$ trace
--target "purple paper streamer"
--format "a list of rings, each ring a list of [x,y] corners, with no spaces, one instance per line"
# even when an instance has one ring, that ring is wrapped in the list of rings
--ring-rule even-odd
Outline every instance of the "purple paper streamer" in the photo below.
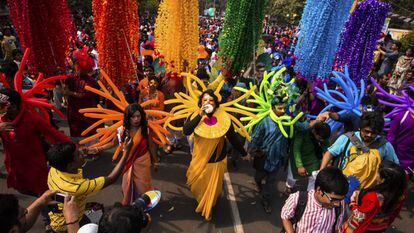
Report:
[[[390,7],[388,3],[376,1],[377,0],[367,0],[358,4],[354,11],[348,20],[345,25],[345,29],[342,34],[341,41],[337,55],[336,61],[339,66],[343,66],[348,65],[351,77],[356,81],[362,79],[366,80],[369,72],[372,66],[375,47],[379,38]]]

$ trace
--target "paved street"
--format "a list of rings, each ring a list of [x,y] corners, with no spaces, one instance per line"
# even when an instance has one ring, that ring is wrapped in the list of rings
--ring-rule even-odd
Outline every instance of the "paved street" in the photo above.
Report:
[[[190,160],[190,155],[185,151],[189,148],[185,147],[180,151],[163,157],[162,163],[158,172],[153,172],[153,180],[155,188],[162,192],[162,201],[151,213],[153,221],[149,232],[159,233],[186,232],[194,232],[201,233],[208,232],[223,233],[240,232],[252,233],[261,232],[280,232],[281,223],[280,218],[280,212],[284,199],[280,193],[283,189],[284,183],[284,177],[281,172],[278,179],[278,184],[275,188],[275,197],[273,205],[273,211],[271,215],[265,214],[253,188],[253,170],[248,162],[238,161],[239,168],[237,172],[229,163],[229,177],[231,181],[230,189],[226,188],[224,193],[219,199],[213,213],[212,220],[208,222],[194,212],[196,206],[196,202],[186,185],[186,169]],[[387,232],[413,232],[414,224],[414,187],[410,184],[409,198],[401,214],[402,218],[394,222],[395,227]],[[108,151],[103,154],[99,160],[87,164],[85,168],[85,176],[92,177],[108,174],[114,165],[111,161],[112,152]],[[121,199],[120,178],[117,183],[107,188],[89,200],[109,206]],[[0,193],[17,193],[13,190],[7,189],[5,179],[0,179]],[[16,194],[24,207],[28,205],[34,198]],[[40,218],[31,232],[45,232]],[[235,212],[231,205],[231,197],[228,192],[235,194]],[[234,224],[240,218],[241,225]],[[233,213],[238,211],[239,215],[233,216]],[[0,158],[3,163],[3,153]]]

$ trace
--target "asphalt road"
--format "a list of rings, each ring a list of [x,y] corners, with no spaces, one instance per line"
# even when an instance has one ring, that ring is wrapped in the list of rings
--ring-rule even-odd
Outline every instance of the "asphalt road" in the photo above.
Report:
[[[266,214],[261,205],[258,196],[254,190],[252,175],[254,171],[249,163],[244,161],[238,161],[237,171],[229,162],[229,175],[230,185],[225,188],[214,209],[211,221],[206,221],[194,211],[197,204],[186,184],[186,170],[191,157],[188,152],[188,146],[170,155],[163,156],[159,171],[153,173],[153,181],[155,188],[162,192],[162,199],[158,206],[151,211],[152,221],[149,232],[160,233],[185,232],[193,232],[202,233],[206,232],[225,233],[239,232],[252,233],[260,232],[267,233],[281,231],[280,211],[285,199],[281,193],[284,188],[284,182],[285,176],[283,171],[279,172],[278,183],[275,189],[272,214]],[[410,184],[408,200],[400,214],[401,218],[397,218],[389,232],[414,232],[414,222],[414,186]],[[107,151],[101,155],[99,160],[88,163],[84,169],[86,176],[91,178],[108,174],[114,166],[111,160],[112,151]],[[114,203],[121,200],[120,178],[117,183],[105,189],[89,200],[102,203],[106,206],[110,206]],[[13,193],[17,195],[22,206],[28,206],[34,198],[19,194],[11,189],[7,189],[5,179],[0,179],[0,193]],[[30,232],[44,232],[43,224],[39,218],[36,224]],[[0,161],[5,160],[1,152]],[[228,194],[234,194],[234,202],[231,201],[233,196]],[[231,203],[235,204],[232,209]]]

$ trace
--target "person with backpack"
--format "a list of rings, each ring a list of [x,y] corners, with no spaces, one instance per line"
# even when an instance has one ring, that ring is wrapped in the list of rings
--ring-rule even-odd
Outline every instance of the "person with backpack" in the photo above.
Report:
[[[302,178],[307,178],[307,190],[309,191],[313,189],[315,180],[311,173],[319,169],[323,153],[326,151],[329,144],[329,139],[331,132],[330,127],[327,123],[321,122],[317,122],[313,128],[300,133],[295,134],[293,141],[293,147],[290,151],[288,172],[286,184],[287,188],[287,192],[291,193],[295,187],[296,181]]]
[[[310,191],[301,191],[291,194],[286,201],[281,212],[281,217],[284,229],[282,232],[292,233],[296,232],[305,233],[311,233],[315,232],[322,233],[329,233],[336,232],[342,224],[342,221],[344,213],[344,198],[348,191],[348,182],[346,177],[342,174],[341,170],[335,167],[326,167],[319,172],[316,178],[314,189]]]
[[[357,189],[368,188],[375,184],[377,173],[382,160],[388,160],[398,164],[400,164],[393,147],[390,142],[387,141],[385,137],[381,135],[384,125],[384,119],[381,112],[367,112],[362,115],[360,128],[359,132],[349,132],[339,137],[323,156],[320,169],[325,168],[333,158],[335,158],[334,165],[340,168],[350,179],[350,186],[352,191]]]
[[[350,205],[351,213],[349,217],[344,223],[340,229],[340,233],[353,233],[374,232],[378,233],[387,231],[387,229],[398,215],[403,205],[406,198],[406,193],[407,183],[404,171],[400,166],[392,162],[384,160],[381,164],[377,178],[378,183],[370,188],[364,189],[359,192],[355,191],[351,199]]]

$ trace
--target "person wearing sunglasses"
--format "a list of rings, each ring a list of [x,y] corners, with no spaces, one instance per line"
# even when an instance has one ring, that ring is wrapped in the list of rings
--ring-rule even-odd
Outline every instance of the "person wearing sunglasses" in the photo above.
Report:
[[[296,192],[290,195],[283,206],[281,213],[281,218],[285,232],[290,233],[296,232],[305,233],[311,233],[315,232],[322,233],[327,233],[336,232],[342,224],[342,221],[344,213],[344,198],[348,191],[348,183],[347,179],[339,169],[335,167],[327,167],[319,172],[315,181],[315,187],[312,191],[305,192],[305,198],[302,198],[302,191]]]

